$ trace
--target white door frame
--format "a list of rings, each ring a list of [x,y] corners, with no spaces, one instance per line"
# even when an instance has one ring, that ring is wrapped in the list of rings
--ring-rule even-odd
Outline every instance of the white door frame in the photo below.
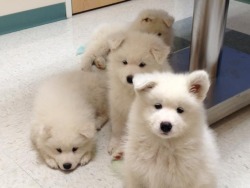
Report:
[[[71,0],[65,0],[66,8],[66,16],[67,18],[71,18],[72,16],[72,4]]]

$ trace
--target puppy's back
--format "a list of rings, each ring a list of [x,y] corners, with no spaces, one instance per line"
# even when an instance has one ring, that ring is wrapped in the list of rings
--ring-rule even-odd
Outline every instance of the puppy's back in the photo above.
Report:
[[[86,109],[90,108],[90,106],[102,101],[106,94],[106,83],[105,77],[100,76],[96,73],[90,72],[72,71],[70,72],[66,72],[59,75],[53,77],[47,80],[43,83],[38,91],[37,96],[34,103],[34,108],[35,118],[42,122],[55,125],[60,126],[67,124],[71,125],[73,121],[79,119],[80,115],[86,115],[87,111]],[[93,114],[89,114],[90,116]]]

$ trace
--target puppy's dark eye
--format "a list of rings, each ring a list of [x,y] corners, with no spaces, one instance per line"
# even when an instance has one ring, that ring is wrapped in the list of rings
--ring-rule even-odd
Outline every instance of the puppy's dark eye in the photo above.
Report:
[[[125,60],[121,63],[125,64],[123,65],[127,65],[128,62]]]
[[[159,33],[156,35],[160,36],[163,34]]]
[[[155,109],[162,109],[162,105],[158,103],[154,105]]]
[[[180,114],[184,112],[184,109],[181,107],[179,107],[176,109],[177,113],[181,113]]]
[[[75,152],[79,149],[77,147],[73,147],[72,150],[74,152]]]
[[[145,67],[147,65],[143,62],[142,61],[139,65],[139,67]]]
[[[60,153],[62,153],[62,150],[60,148],[56,148],[56,150]]]

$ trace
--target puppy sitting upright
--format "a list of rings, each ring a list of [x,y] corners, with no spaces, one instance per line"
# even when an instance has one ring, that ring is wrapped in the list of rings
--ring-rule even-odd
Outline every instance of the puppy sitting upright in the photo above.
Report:
[[[131,108],[128,123],[128,131],[127,142],[125,143],[124,170],[124,182],[126,188],[216,188],[216,170],[218,157],[218,153],[213,133],[209,130],[202,102],[205,98],[209,87],[209,80],[206,71],[196,71],[190,74],[183,74],[177,75],[170,73],[157,73],[136,75],[133,81],[136,94],[136,98]]]
[[[100,129],[108,119],[107,112],[107,96],[106,80],[104,75],[91,72],[82,73],[81,71],[73,71],[58,75],[46,81],[40,88],[36,97],[34,105],[34,120],[31,132],[31,138],[36,148],[49,167],[64,170],[72,170],[76,168],[78,164],[83,165],[87,164],[92,159],[95,142],[95,137],[96,129]]]
[[[122,152],[120,146],[128,114],[131,104],[134,99],[133,80],[133,76],[138,73],[143,73],[163,70],[171,71],[170,67],[166,60],[170,50],[170,48],[164,44],[164,42],[158,37],[152,34],[148,34],[139,32],[130,32],[126,34],[122,33],[118,33],[110,38],[109,43],[111,51],[109,56],[108,65],[109,94],[110,112],[112,131],[111,138],[109,146],[109,153],[112,154],[113,152],[113,157],[119,157],[120,153]]]

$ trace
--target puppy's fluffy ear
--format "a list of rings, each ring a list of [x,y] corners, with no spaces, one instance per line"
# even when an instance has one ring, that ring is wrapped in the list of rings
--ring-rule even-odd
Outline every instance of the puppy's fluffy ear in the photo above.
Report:
[[[155,87],[156,86],[156,82],[153,81],[150,77],[150,76],[142,74],[137,74],[139,75],[135,75],[133,79],[133,84],[135,91],[143,92],[148,91]]]
[[[208,73],[202,70],[198,70],[191,73],[188,77],[188,88],[190,93],[194,95],[198,100],[203,101],[206,97],[207,93],[209,89],[210,83]]]
[[[150,52],[153,56],[157,62],[157,63],[162,64],[166,61],[168,54],[169,56],[170,51],[170,47],[165,45],[162,41],[155,41],[151,46]]]
[[[83,129],[82,127],[80,130],[80,135],[84,136],[85,138],[90,139],[94,138],[94,137],[96,133],[95,125],[93,124],[89,124],[89,126],[86,124]]]
[[[169,16],[164,19],[163,21],[166,25],[167,27],[171,27],[172,26],[174,22],[174,18],[173,17],[169,15]]]
[[[109,37],[108,42],[109,46],[111,50],[114,50],[121,46],[124,41],[126,37],[125,33],[123,32],[119,32],[114,35]]]

